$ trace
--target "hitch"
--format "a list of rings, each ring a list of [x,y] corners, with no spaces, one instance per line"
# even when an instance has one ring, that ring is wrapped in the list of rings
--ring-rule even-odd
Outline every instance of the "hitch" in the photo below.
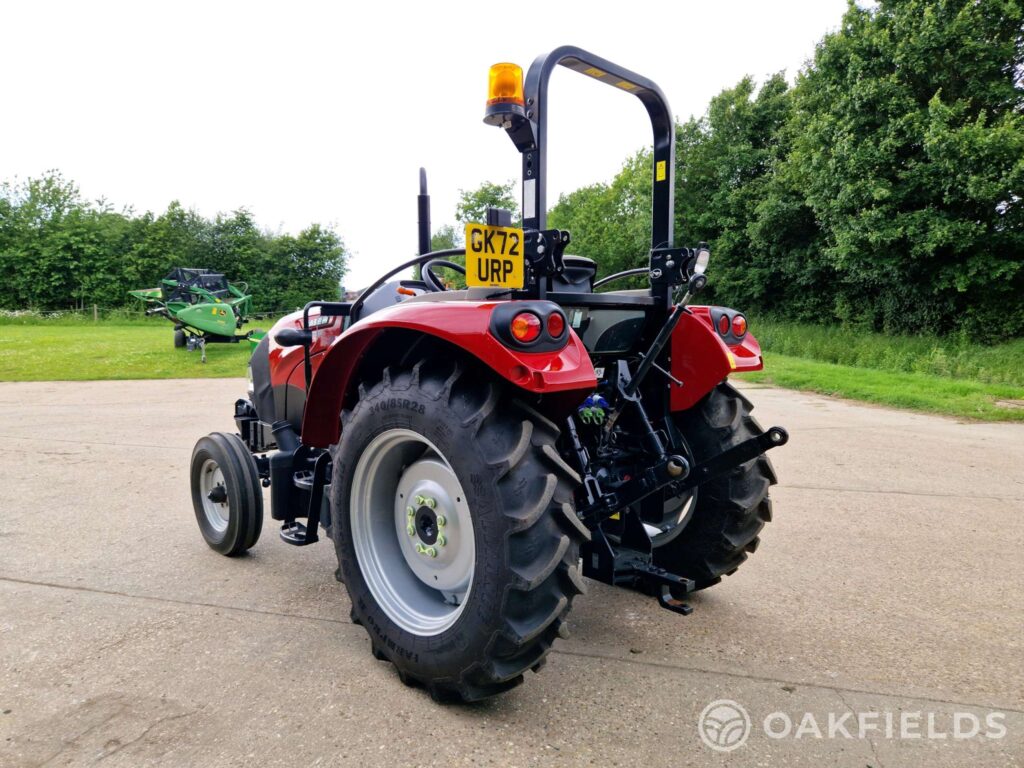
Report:
[[[621,510],[623,526],[618,547],[614,546],[600,526],[593,529],[591,541],[585,545],[582,559],[584,576],[615,586],[626,586],[650,595],[658,595],[659,606],[685,616],[692,613],[692,607],[676,596],[692,593],[696,588],[695,581],[657,566],[652,563],[653,545],[640,517],[631,507]]]
[[[761,434],[740,443],[705,461],[697,464],[692,468],[688,476],[677,486],[680,492],[722,476],[738,466],[772,449],[787,444],[789,437],[788,432],[783,427],[773,426]]]

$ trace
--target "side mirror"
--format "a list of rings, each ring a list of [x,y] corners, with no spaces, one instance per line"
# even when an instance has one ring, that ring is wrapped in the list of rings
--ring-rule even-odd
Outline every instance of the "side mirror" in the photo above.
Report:
[[[274,337],[275,342],[283,347],[308,346],[312,343],[312,332],[307,330],[292,328],[287,328],[278,332]]]
[[[694,264],[693,271],[694,276],[703,275],[705,274],[710,258],[710,251],[705,244],[701,244],[697,252]]]

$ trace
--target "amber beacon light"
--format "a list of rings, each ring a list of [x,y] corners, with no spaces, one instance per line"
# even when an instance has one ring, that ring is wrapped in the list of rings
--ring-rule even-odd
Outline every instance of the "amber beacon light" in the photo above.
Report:
[[[498,63],[490,67],[488,81],[488,96],[486,104],[484,122],[494,126],[508,127],[515,117],[525,118],[525,105],[523,85],[523,72],[521,67],[512,63]]]

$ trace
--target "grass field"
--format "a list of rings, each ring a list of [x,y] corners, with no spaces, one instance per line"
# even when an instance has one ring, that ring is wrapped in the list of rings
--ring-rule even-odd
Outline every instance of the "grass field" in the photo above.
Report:
[[[250,350],[249,342],[234,344],[212,344],[207,346],[207,363],[203,364],[199,350],[191,352],[173,347],[173,331],[170,322],[150,320],[137,322],[47,322],[38,324],[0,323],[0,381],[192,378],[245,376]],[[260,324],[264,328],[270,328],[270,322]]]
[[[758,319],[750,323],[765,352],[765,371],[744,375],[742,379],[896,407],[966,418],[1000,421],[1024,421],[1024,338],[987,346],[931,336],[894,336],[851,330],[837,326],[823,327]]]
[[[751,329],[765,347],[765,371],[742,376],[744,380],[956,417],[1000,421],[1024,421],[1024,339],[987,347],[932,337],[899,337],[754,319]],[[248,343],[208,345],[206,365],[200,362],[200,354],[173,348],[171,324],[157,319],[112,319],[97,323],[81,318],[42,320],[0,318],[0,381],[187,378],[244,376],[250,351]],[[269,328],[273,322],[267,319],[251,327]]]

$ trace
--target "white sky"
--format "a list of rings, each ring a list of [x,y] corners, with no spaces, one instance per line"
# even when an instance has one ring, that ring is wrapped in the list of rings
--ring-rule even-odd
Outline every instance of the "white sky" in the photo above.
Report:
[[[839,26],[845,0],[676,2],[580,3],[518,1],[505,3],[283,2],[34,2],[6,2],[0,15],[0,48],[5,66],[0,102],[0,178],[33,176],[55,167],[80,185],[83,195],[158,213],[175,199],[207,216],[245,206],[264,228],[296,233],[314,220],[336,227],[353,254],[345,286],[356,289],[415,252],[417,172],[421,165],[428,169],[435,227],[453,221],[457,189],[519,177],[519,156],[503,131],[482,124],[488,66],[496,61],[515,61],[526,69],[537,55],[561,44],[574,44],[658,81],[680,119],[703,113],[710,98],[748,73],[759,79],[783,69],[791,81],[823,35]],[[553,75],[549,116],[549,206],[565,191],[612,177],[628,155],[650,142],[650,126],[638,100],[567,70]]]

